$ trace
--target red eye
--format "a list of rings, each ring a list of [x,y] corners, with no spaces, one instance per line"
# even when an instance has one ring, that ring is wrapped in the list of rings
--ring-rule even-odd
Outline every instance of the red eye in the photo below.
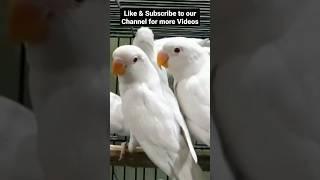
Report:
[[[175,53],[179,53],[180,52],[180,48],[175,48],[174,51]]]

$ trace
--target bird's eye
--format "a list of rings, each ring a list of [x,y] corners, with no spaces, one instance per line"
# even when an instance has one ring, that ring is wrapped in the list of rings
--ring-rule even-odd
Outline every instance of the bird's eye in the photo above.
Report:
[[[133,60],[134,63],[138,61],[138,58],[136,56]]]
[[[180,48],[175,48],[174,51],[175,53],[179,53],[180,52]]]

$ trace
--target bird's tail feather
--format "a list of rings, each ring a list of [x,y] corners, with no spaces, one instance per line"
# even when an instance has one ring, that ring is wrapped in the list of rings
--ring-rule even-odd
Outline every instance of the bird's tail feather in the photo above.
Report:
[[[190,153],[186,160],[184,164],[183,162],[181,169],[177,172],[175,172],[177,179],[178,180],[204,180],[204,173],[198,164],[196,163],[195,162],[191,155]]]
[[[187,145],[183,142],[183,144],[185,147],[186,148],[181,148],[180,152],[178,153],[179,155],[175,162],[174,163],[174,174],[176,179],[179,180],[204,180],[204,173],[198,164],[197,164],[192,156],[192,155],[188,149]]]
[[[138,29],[132,44],[142,49],[146,54],[154,65],[155,61],[154,63],[155,56],[154,47],[154,35],[152,30],[147,27],[142,27]]]

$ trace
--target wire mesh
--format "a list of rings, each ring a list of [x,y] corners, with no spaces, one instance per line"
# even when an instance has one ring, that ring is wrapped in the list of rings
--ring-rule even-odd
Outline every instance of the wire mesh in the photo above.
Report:
[[[110,5],[111,30],[110,33],[111,53],[118,47],[122,45],[131,44],[135,33],[140,26],[120,26],[120,8],[135,7],[139,8],[144,7],[155,7],[159,8],[176,7],[185,7],[200,8],[200,26],[189,26],[189,27],[173,25],[174,26],[159,26],[151,27],[154,33],[155,39],[161,39],[159,38],[180,36],[196,38],[210,38],[210,0],[200,1],[194,1],[190,0],[178,1],[136,0],[125,0],[121,1],[111,0]],[[130,179],[139,180],[169,180],[169,177],[165,175],[162,171],[156,168],[136,168],[111,166],[111,180],[132,180]],[[123,142],[127,142],[128,137],[119,136],[116,134],[110,134],[110,144],[119,145]],[[111,81],[115,84],[111,90],[118,94],[118,83],[117,79],[113,77]],[[195,149],[209,149],[207,146],[194,141]]]

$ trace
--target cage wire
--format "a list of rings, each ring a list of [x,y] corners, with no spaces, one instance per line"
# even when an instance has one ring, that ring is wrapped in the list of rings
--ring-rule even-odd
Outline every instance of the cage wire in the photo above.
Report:
[[[183,26],[179,25],[161,26],[155,26],[149,27],[153,30],[155,39],[159,39],[167,37],[173,37],[180,36],[194,38],[210,38],[210,0],[199,1],[193,0],[168,1],[162,0],[110,0],[110,18],[111,22],[110,33],[110,47],[112,53],[118,46],[131,44],[137,30],[140,26],[124,26],[120,25],[120,8],[148,8],[152,7],[163,8],[200,8],[200,26]],[[169,180],[169,177],[165,175],[162,171],[157,168],[147,168],[143,167],[139,168],[135,168],[123,166],[119,166],[111,165],[110,172],[111,180]],[[110,144],[119,145],[123,142],[128,142],[129,137],[125,137],[114,134],[110,134]],[[111,91],[119,95],[118,88],[118,79],[111,75]],[[194,141],[196,151],[200,149],[204,150],[209,150],[211,149],[207,146]]]

